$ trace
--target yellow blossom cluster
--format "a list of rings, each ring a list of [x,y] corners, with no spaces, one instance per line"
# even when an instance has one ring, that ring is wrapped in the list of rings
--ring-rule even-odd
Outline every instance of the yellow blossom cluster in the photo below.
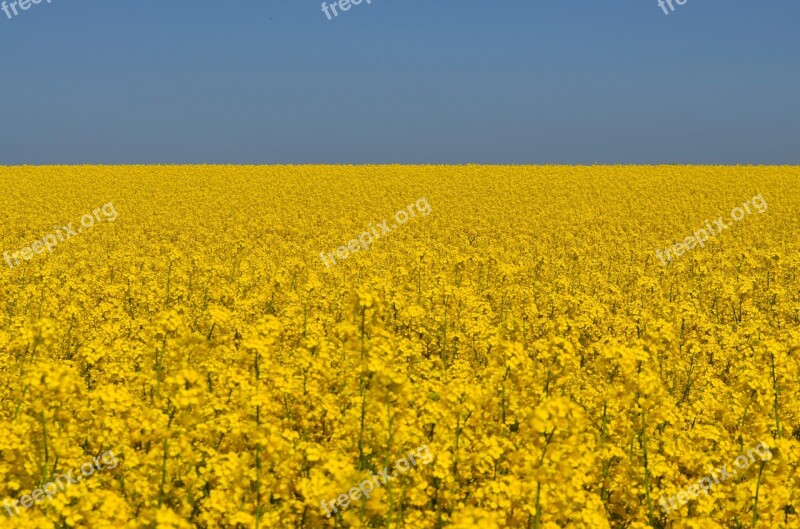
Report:
[[[234,166],[0,167],[0,251],[14,252],[101,204],[113,202],[118,217],[13,268],[0,261],[0,528],[526,528],[799,528],[800,512],[800,167]],[[655,254],[758,194],[769,208],[665,264]],[[432,209],[334,266],[326,266],[319,254],[357,237],[366,227],[386,220],[424,196]],[[120,463],[29,507],[16,509],[15,502],[64,472],[111,450]],[[329,517],[322,507],[424,445],[432,456]],[[762,442],[773,457],[755,462],[715,487],[667,510],[660,501],[675,496]]]

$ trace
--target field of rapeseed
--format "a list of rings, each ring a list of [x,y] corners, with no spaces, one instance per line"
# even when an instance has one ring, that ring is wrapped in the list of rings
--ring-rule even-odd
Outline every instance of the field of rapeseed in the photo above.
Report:
[[[800,167],[321,167],[86,167],[0,168],[0,343],[0,528],[346,528],[798,528],[800,518]],[[721,217],[727,225],[698,246],[686,239]],[[758,195],[740,221],[730,212]]]

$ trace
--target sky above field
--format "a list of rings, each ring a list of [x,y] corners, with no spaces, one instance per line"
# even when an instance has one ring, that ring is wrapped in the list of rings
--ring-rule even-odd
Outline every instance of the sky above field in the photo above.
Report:
[[[365,1],[328,20],[318,0],[112,0],[44,0],[10,18],[0,10],[0,164],[109,163],[558,163],[570,164],[613,163],[800,164],[800,30],[800,1],[689,0],[666,16],[655,0],[379,0]]]

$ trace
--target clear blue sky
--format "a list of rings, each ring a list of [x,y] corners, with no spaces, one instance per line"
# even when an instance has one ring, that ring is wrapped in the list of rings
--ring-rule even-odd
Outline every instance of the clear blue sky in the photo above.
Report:
[[[690,0],[666,16],[654,0],[372,0],[328,21],[318,0],[54,0],[45,0],[9,20],[0,10],[0,164],[107,163],[647,163],[800,164],[800,2],[796,0]]]

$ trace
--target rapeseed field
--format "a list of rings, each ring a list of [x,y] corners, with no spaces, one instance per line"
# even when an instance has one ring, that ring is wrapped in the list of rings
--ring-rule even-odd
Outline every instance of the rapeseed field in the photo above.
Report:
[[[0,168],[0,449],[0,528],[559,528],[799,528],[800,513],[800,167],[621,166],[617,167],[415,166],[74,166]]]

